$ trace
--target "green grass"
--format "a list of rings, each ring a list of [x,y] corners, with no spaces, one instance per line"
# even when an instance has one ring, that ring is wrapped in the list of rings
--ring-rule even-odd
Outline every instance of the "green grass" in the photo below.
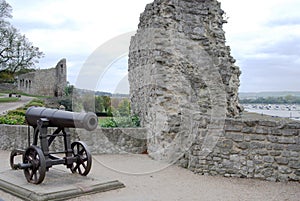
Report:
[[[28,94],[18,91],[5,90],[1,90],[0,93],[1,94],[8,94],[13,93],[20,94],[22,96],[33,97],[42,99],[47,98],[52,98],[51,96],[47,96],[35,95]]]
[[[19,98],[14,97],[8,98],[10,97],[6,97],[4,98],[0,98],[0,103],[14,102],[20,101],[19,100]]]
[[[51,96],[47,96],[35,95],[28,94],[21,92],[16,93],[22,95],[20,96],[25,96],[38,98],[40,99],[49,98],[53,98]]]

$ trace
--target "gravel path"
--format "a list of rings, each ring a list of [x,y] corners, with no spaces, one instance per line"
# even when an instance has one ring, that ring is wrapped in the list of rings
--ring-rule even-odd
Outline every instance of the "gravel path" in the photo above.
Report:
[[[126,187],[122,189],[101,193],[84,196],[73,199],[75,201],[92,201],[96,200],[111,201],[253,201],[299,201],[300,195],[300,184],[295,182],[279,183],[269,182],[251,179],[227,178],[216,176],[204,176],[195,174],[190,171],[178,167],[173,165],[171,166],[152,160],[146,155],[96,155],[94,157],[92,170],[88,177],[100,178],[104,175],[114,180],[118,180],[124,183]],[[9,168],[8,161],[9,152],[4,151],[0,151],[0,159],[8,164],[0,164],[0,169]],[[0,191],[0,199],[7,201],[19,201],[20,199],[14,197],[4,192]]]
[[[17,108],[21,107],[32,100],[34,98],[32,97],[22,96],[19,101],[15,102],[4,103],[0,103],[0,115],[8,113],[7,112],[7,111],[16,109]],[[8,98],[8,93],[7,96]]]

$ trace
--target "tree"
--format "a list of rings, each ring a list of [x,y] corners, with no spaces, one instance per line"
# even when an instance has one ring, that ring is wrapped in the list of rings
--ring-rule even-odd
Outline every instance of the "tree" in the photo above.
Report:
[[[3,0],[0,0],[0,70],[4,70],[13,74],[14,74],[18,71],[32,67],[33,67],[44,54],[40,51],[38,47],[33,46],[31,42],[14,27],[7,20],[7,18],[12,18],[11,14],[12,10],[11,6]]]
[[[128,99],[124,99],[123,101],[119,103],[118,107],[118,111],[121,117],[122,116],[130,116],[130,101]]]
[[[6,0],[0,0],[0,20],[6,18],[12,18],[11,12],[12,14],[12,8],[9,4],[4,1]]]
[[[102,98],[101,96],[96,96],[95,99],[95,112],[99,113],[103,113],[104,112],[104,108]]]
[[[108,117],[112,115],[111,98],[108,96],[96,96],[95,99],[95,112],[100,113],[106,113]]]
[[[72,85],[68,82],[67,81],[67,86],[65,88],[65,94],[68,98],[70,96],[71,97],[73,95],[74,87],[75,89],[74,85]]]

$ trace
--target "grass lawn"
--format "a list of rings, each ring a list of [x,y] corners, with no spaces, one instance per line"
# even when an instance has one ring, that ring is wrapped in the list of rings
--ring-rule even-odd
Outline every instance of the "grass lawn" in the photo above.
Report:
[[[2,96],[6,96],[4,95],[12,93],[14,94],[18,94],[22,96],[26,96],[31,97],[43,99],[44,98],[52,98],[49,96],[33,95],[24,93],[19,91],[3,90],[1,90],[0,93],[0,97]]]
[[[12,98],[7,97],[3,98],[0,97],[0,103],[15,102],[19,101],[19,98],[15,97],[10,97]]]

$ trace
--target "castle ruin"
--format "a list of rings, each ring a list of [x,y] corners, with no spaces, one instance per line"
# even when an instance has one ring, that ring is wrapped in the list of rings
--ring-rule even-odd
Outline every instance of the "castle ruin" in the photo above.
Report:
[[[225,119],[229,117],[234,117],[239,115],[241,108],[238,102],[238,93],[240,70],[235,64],[235,60],[230,54],[230,47],[225,45],[225,33],[221,27],[226,22],[223,18],[224,11],[220,7],[220,3],[215,0],[156,0],[152,3],[147,5],[145,11],[141,15],[137,33],[131,40],[129,56],[129,76],[131,100],[133,113],[138,114],[142,120],[142,125],[148,129],[148,150],[150,155],[157,159],[164,159],[171,161],[181,156],[177,154],[186,151],[196,138],[202,135],[206,135],[213,145],[216,138],[223,132]]]
[[[66,59],[61,59],[57,64],[55,68],[45,69],[38,70],[34,72],[32,72],[18,76],[18,90],[28,94],[55,97],[60,97],[64,95],[64,91],[66,86],[67,86],[67,74]]]

